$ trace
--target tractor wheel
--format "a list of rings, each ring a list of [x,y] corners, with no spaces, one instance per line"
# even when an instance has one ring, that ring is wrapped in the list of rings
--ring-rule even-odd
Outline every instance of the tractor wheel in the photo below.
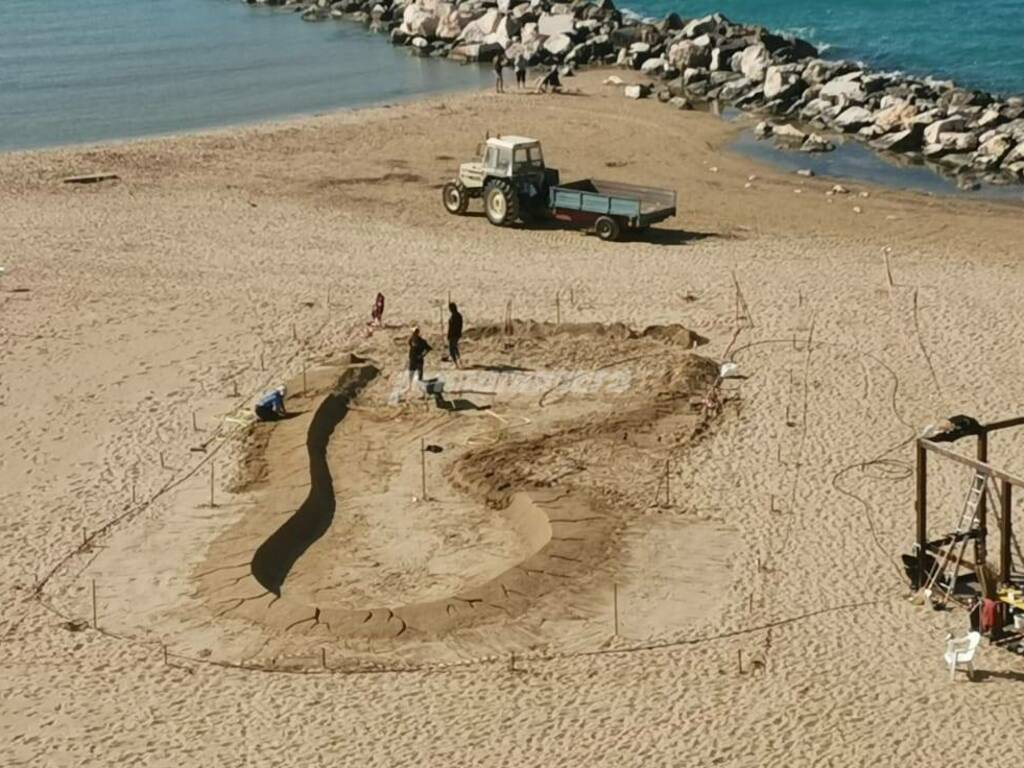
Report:
[[[621,233],[621,227],[618,221],[610,217],[603,216],[598,218],[595,224],[595,231],[599,238],[605,241],[613,241],[618,239]]]
[[[513,224],[519,218],[519,200],[509,184],[503,180],[495,180],[488,183],[484,193],[484,207],[487,218],[493,225],[500,226]]]
[[[450,214],[457,215],[462,215],[467,211],[469,197],[464,186],[460,183],[454,182],[450,182],[445,184],[442,190],[442,195],[444,207]]]

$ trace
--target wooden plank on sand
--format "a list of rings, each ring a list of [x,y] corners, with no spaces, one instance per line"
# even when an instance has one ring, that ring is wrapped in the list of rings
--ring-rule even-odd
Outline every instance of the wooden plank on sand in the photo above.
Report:
[[[118,180],[119,176],[114,173],[95,173],[62,178],[63,183],[82,184],[87,184],[96,183],[109,180]]]

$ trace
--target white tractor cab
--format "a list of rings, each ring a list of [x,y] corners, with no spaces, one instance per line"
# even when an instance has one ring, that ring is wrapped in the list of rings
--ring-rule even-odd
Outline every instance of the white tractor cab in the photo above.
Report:
[[[518,136],[489,137],[477,150],[482,159],[460,165],[458,179],[444,185],[442,192],[444,206],[450,214],[465,214],[470,198],[483,198],[485,214],[493,225],[506,225],[541,214],[546,210],[549,187],[557,185],[559,180],[557,170],[545,168],[541,146],[539,140]]]

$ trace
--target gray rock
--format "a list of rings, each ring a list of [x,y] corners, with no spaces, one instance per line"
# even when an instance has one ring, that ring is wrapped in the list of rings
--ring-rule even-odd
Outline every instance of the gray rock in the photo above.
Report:
[[[798,72],[788,66],[771,66],[766,69],[763,92],[767,100],[795,98],[807,87]]]
[[[773,126],[772,135],[779,140],[786,143],[797,144],[801,144],[808,138],[808,134],[796,127],[789,124],[779,124]]]
[[[756,85],[745,78],[741,77],[736,77],[722,85],[719,90],[718,96],[721,100],[729,102],[735,102],[749,95],[750,90],[759,90]],[[713,73],[713,75],[721,75],[726,73]]]
[[[691,40],[683,40],[669,47],[668,60],[671,65],[682,70],[689,68],[707,68],[711,62],[711,54],[708,48],[697,45]]]
[[[766,138],[772,135],[773,131],[773,125],[766,121],[761,121],[754,127],[754,136],[760,139]]]
[[[841,98],[848,103],[857,104],[862,104],[867,96],[858,82],[851,80],[846,80],[837,78],[823,85],[819,93],[819,97],[836,104]]]
[[[667,60],[658,56],[657,58],[651,58],[644,61],[640,68],[643,73],[654,76],[660,75],[665,72],[669,65]]]
[[[921,136],[922,132],[919,127],[914,127],[884,135],[871,143],[873,147],[880,150],[901,153],[918,150],[921,146]]]
[[[633,85],[627,85],[624,89],[624,96],[633,100],[645,98],[650,94],[650,90],[649,86],[641,84],[637,84]]]
[[[538,18],[538,27],[539,33],[543,36],[552,36],[562,34],[571,34],[574,29],[575,17],[570,13],[556,15],[546,14],[541,14]]]
[[[681,96],[675,96],[669,99],[668,104],[673,107],[680,110],[687,110],[692,109],[690,102],[685,98]]]
[[[573,42],[572,38],[564,34],[558,34],[547,38],[542,45],[544,50],[556,57],[564,56],[573,46]]]
[[[767,48],[763,44],[759,43],[747,47],[740,56],[739,70],[745,77],[754,82],[760,82],[764,80],[767,69],[772,63],[771,56]]]
[[[834,151],[835,147],[832,143],[822,136],[818,134],[812,133],[806,139],[800,149],[804,152],[811,153],[817,153]]]
[[[963,130],[965,126],[965,122],[962,116],[954,116],[936,121],[927,126],[924,131],[924,138],[927,144],[937,144],[942,133],[949,132],[958,132]]]
[[[852,106],[843,111],[835,120],[835,125],[844,131],[848,132],[852,132],[873,123],[874,116],[871,111],[859,106]]]
[[[682,35],[687,38],[694,38],[711,33],[716,31],[724,18],[717,14],[715,14],[692,20],[683,27]]]

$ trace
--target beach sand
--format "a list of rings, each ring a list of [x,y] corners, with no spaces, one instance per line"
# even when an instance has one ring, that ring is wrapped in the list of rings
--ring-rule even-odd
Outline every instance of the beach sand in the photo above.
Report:
[[[834,183],[762,168],[724,148],[734,127],[709,114],[626,100],[595,71],[566,81],[577,93],[557,96],[475,93],[193,136],[0,156],[0,476],[0,649],[0,765],[463,765],[752,766],[965,765],[1004,759],[1019,745],[1020,658],[983,646],[975,682],[950,682],[942,661],[945,632],[966,630],[966,615],[913,606],[897,560],[913,543],[913,435],[943,417],[964,412],[986,421],[1018,415],[1022,328],[1019,206],[937,198],[843,182],[850,194],[826,194]],[[365,357],[382,371],[336,428],[326,453],[339,493],[334,525],[297,561],[280,603],[342,612],[448,601],[550,551],[551,534],[571,539],[564,581],[478,617],[415,620],[407,638],[340,628],[296,634],[268,605],[221,613],[211,596],[252,553],[304,497],[302,444],[310,418],[352,358]],[[489,131],[537,136],[563,179],[594,177],[672,187],[679,192],[679,216],[630,242],[610,244],[568,228],[492,228],[480,214],[455,219],[441,209],[440,188]],[[538,395],[463,396],[529,428],[481,429],[486,415],[391,399],[409,323],[419,322],[435,348],[427,369],[453,375],[440,358],[439,309],[451,295],[473,329],[513,318],[582,328],[580,338],[477,335],[464,344],[468,363],[591,373],[615,362],[633,386],[620,394],[568,393],[548,410]],[[724,411],[704,428],[688,405],[726,354],[748,378],[728,383]],[[934,526],[951,528],[967,488],[964,472],[940,466],[930,482]],[[299,418],[252,430],[244,425],[254,395],[286,380]],[[707,342],[696,346],[604,336],[611,325],[681,324]],[[1024,437],[1011,431],[993,438],[992,461],[1011,470],[1024,466]],[[420,436],[444,449],[428,458],[436,502],[417,502]],[[386,294],[388,327],[368,336],[366,322],[376,291]],[[63,176],[115,172],[119,181],[67,186]],[[91,619],[93,583],[100,631],[68,631],[64,622]],[[655,496],[667,460],[673,489],[665,506]],[[581,538],[557,532],[597,517]],[[630,362],[629,343],[657,352]]]

